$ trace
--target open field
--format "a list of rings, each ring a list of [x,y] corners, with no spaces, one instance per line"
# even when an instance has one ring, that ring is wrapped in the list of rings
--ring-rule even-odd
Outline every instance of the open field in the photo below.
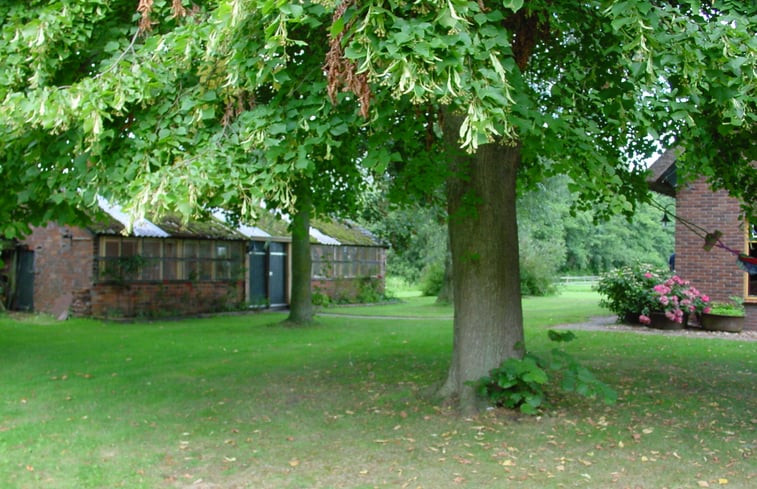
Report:
[[[688,488],[711,487],[748,488],[757,486],[757,342],[582,331],[567,350],[591,367],[621,394],[617,405],[607,406],[571,397],[553,397],[553,407],[541,417],[525,418],[497,409],[473,419],[460,419],[423,394],[445,375],[451,349],[451,320],[451,311],[422,298],[408,297],[405,304],[359,308],[332,308],[328,312],[377,316],[422,316],[418,320],[322,316],[316,328],[286,329],[275,325],[284,315],[264,314],[127,324],[80,320],[58,322],[42,317],[0,317],[0,480],[3,488],[374,488],[467,488],[494,487],[531,488]],[[603,314],[592,291],[573,290],[556,297],[524,299],[528,347],[538,352],[551,348],[545,334],[549,326]]]

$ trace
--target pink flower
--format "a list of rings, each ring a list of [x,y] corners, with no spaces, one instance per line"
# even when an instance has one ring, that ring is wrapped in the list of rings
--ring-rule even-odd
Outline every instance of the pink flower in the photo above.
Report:
[[[667,286],[663,284],[659,284],[655,286],[654,286],[653,290],[661,295],[665,295],[669,293],[671,291],[670,287]]]
[[[676,316],[674,312],[672,311],[665,311],[665,315],[669,320],[674,321],[676,320]]]
[[[646,272],[644,275],[644,277],[650,279],[648,278],[653,278],[653,276],[650,272]]]
[[[707,302],[711,301],[710,300],[709,296],[705,295],[701,295],[701,297],[699,297],[703,300],[702,301]]]
[[[659,297],[659,301],[663,306],[667,306],[669,304],[669,300],[668,296],[664,295],[663,295]]]
[[[712,307],[705,307],[703,310],[704,313],[710,313],[712,309],[710,308]]]
[[[639,316],[639,322],[646,325],[651,324],[651,318],[648,316],[643,314]]]

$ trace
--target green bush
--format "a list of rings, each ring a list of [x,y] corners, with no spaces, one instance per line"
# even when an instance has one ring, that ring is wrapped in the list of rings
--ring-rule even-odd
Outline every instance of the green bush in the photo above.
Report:
[[[555,285],[555,278],[557,271],[564,261],[565,251],[552,243],[540,241],[526,234],[521,240],[519,257],[520,279],[521,294],[525,296],[547,296],[555,293],[557,289]]]
[[[441,290],[444,279],[444,263],[434,262],[425,267],[420,280],[420,285],[421,291],[424,296],[437,296]]]
[[[359,303],[375,303],[383,301],[385,297],[384,296],[380,289],[380,280],[375,280],[369,277],[364,278],[360,279],[356,301]]]
[[[600,301],[600,305],[617,314],[621,320],[631,316],[637,316],[643,311],[650,308],[653,299],[650,293],[659,281],[659,277],[664,276],[669,273],[667,269],[648,264],[637,263],[633,265],[615,269],[602,275],[597,286],[597,291],[603,296]]]
[[[612,405],[617,399],[617,392],[595,377],[591,371],[577,362],[572,356],[555,347],[548,357],[540,357],[531,353],[526,353],[523,358],[509,358],[476,383],[477,393],[484,398],[493,401],[496,405],[519,410],[526,414],[537,414],[543,406],[547,405],[545,388],[551,380],[559,381],[559,386],[563,391],[576,393],[585,397],[601,398],[605,402]],[[548,333],[550,340],[557,342],[568,342],[576,338],[571,331],[559,332],[551,330]]]

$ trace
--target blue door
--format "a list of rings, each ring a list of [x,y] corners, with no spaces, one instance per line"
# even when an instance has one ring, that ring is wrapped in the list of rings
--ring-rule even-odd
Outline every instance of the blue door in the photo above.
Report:
[[[276,306],[282,306],[287,304],[286,275],[286,244],[273,242],[253,241],[248,248],[250,257],[249,282],[250,292],[249,296],[250,304],[257,307]]]
[[[17,310],[28,311],[32,311],[34,307],[34,252],[27,250],[17,250],[16,285],[12,308]]]
[[[269,297],[271,306],[279,306],[286,305],[286,252],[284,243],[270,243],[269,252]]]

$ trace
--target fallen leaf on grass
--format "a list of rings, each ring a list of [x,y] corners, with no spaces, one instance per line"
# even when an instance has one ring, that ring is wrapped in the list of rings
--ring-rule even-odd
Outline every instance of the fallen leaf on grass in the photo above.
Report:
[[[473,463],[472,462],[472,461],[456,455],[455,457],[454,455],[455,460],[456,460],[460,463],[465,465]]]
[[[293,459],[289,461],[289,465],[292,467],[297,467],[300,463],[300,461],[296,459]]]
[[[697,482],[697,483],[699,487],[705,487],[705,488],[709,487],[709,483],[707,481],[701,480]]]

